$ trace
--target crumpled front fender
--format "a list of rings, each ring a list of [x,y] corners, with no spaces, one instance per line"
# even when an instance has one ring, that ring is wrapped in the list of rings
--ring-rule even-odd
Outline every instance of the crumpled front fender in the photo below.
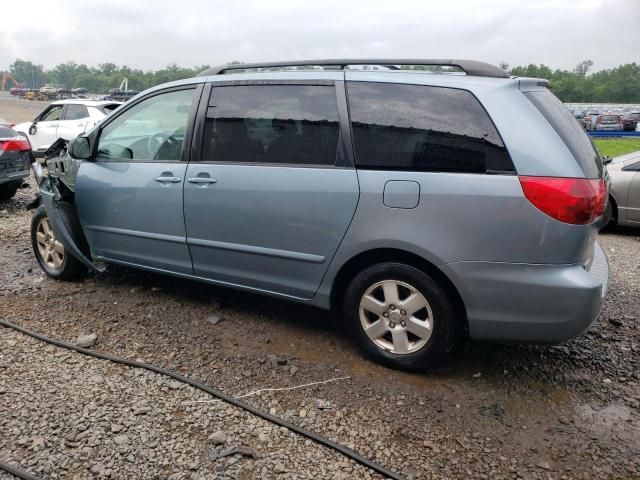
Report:
[[[42,183],[40,190],[40,196],[56,238],[62,243],[66,251],[89,268],[99,272],[105,271],[105,267],[101,265],[97,265],[83,254],[76,244],[61,218],[57,205],[60,195],[56,187],[52,183],[51,178]]]

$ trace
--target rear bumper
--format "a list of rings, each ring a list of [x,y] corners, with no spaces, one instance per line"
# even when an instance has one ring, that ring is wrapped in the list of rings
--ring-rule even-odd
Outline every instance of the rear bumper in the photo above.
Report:
[[[607,258],[600,245],[596,242],[593,262],[588,270],[578,265],[542,265],[484,262],[458,262],[446,265],[444,269],[458,287],[467,311],[470,337],[474,339],[529,343],[557,343],[582,335],[592,324],[598,315],[602,299],[606,293],[609,273]]]
[[[11,183],[18,183],[22,184],[22,179],[29,177],[29,171],[28,170],[22,171],[15,172],[8,174],[0,175],[0,184]]]

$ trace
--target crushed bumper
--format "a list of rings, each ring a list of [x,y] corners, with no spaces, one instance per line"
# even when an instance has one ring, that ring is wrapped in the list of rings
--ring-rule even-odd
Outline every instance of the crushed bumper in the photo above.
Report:
[[[101,272],[105,270],[104,266],[98,265],[84,255],[76,244],[61,218],[57,208],[58,194],[54,186],[50,185],[51,179],[47,179],[40,187],[40,194],[42,203],[45,208],[48,217],[56,237],[64,246],[66,251],[85,265],[94,270]]]

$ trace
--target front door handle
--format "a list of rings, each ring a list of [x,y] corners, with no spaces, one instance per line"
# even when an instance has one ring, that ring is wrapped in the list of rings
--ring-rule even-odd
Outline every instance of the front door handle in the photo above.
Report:
[[[190,177],[189,179],[188,177],[188,182],[195,184],[213,184],[217,182],[217,180],[213,178],[207,177]]]
[[[170,176],[160,176],[153,179],[157,182],[164,183],[178,183],[182,180],[181,179],[180,177]]]

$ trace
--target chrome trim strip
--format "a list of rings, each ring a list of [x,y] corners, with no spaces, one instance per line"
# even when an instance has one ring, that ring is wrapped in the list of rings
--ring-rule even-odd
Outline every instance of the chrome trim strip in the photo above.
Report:
[[[186,243],[186,237],[147,232],[125,229],[92,225],[84,227],[89,230],[114,234],[157,240],[174,243]]]
[[[323,256],[292,251],[274,249],[254,246],[223,242],[189,238],[187,239],[188,245],[199,246],[217,249],[233,251],[264,256],[268,256],[311,263],[324,263],[326,258]]]

